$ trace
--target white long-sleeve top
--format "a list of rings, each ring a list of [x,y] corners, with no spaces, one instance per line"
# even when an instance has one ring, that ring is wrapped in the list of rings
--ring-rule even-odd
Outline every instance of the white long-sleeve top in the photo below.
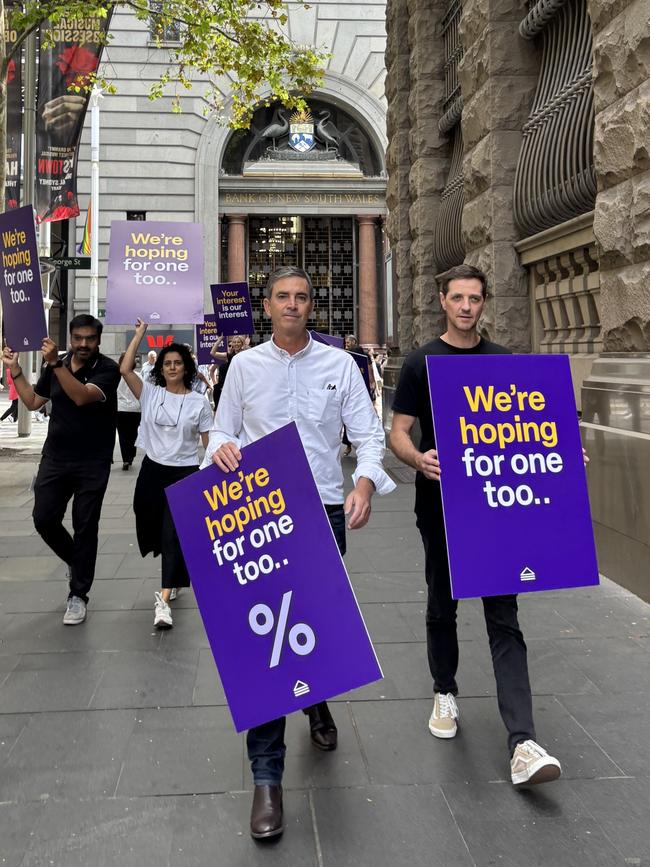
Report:
[[[314,341],[310,338],[306,348],[293,355],[278,347],[272,339],[233,357],[219,402],[202,466],[209,466],[215,451],[225,442],[234,442],[239,449],[293,421],[297,427],[322,500],[326,504],[341,504],[344,499],[343,477],[340,455],[341,426],[346,425],[347,434],[357,453],[357,467],[352,480],[356,483],[359,477],[370,478],[379,494],[390,493],[396,486],[382,468],[385,440],[382,425],[374,410],[358,366],[346,352]]]

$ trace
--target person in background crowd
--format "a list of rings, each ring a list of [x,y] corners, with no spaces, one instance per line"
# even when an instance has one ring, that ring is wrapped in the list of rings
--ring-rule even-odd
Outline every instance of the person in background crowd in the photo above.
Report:
[[[14,384],[10,369],[7,368],[5,376],[8,388],[8,396],[11,403],[9,407],[0,418],[0,421],[3,421],[10,417],[14,423],[17,422],[18,416],[18,392]]]
[[[144,382],[150,375],[153,369],[157,359],[157,353],[152,350],[148,352],[146,362],[143,363],[141,368],[140,375]]]
[[[372,495],[389,493],[395,486],[383,470],[384,434],[357,366],[349,354],[314,341],[306,327],[314,306],[314,290],[307,272],[290,265],[276,270],[269,278],[265,291],[264,308],[273,325],[273,338],[233,358],[210,435],[203,466],[213,463],[224,472],[236,471],[241,457],[241,448],[295,420],[341,555],[345,553],[345,517],[351,530],[363,527],[370,517]],[[275,837],[283,832],[282,780],[285,754],[285,717],[251,729],[246,739],[255,785],[250,824],[251,835],[257,839]],[[318,750],[331,751],[337,747],[337,730],[326,701],[307,708],[312,743]],[[338,437],[343,423],[347,424],[351,440],[357,449],[357,470],[353,477],[354,487],[345,499]]]
[[[487,299],[487,282],[484,273],[470,265],[459,265],[441,276],[440,304],[446,315],[447,329],[442,336],[411,352],[404,361],[394,399],[390,447],[399,459],[417,470],[415,502],[416,523],[423,541],[428,592],[426,623],[429,666],[433,681],[434,700],[428,729],[436,738],[449,739],[457,734],[459,714],[456,698],[458,691],[456,676],[459,654],[456,619],[458,602],[452,599],[440,483],[441,468],[436,449],[426,367],[426,355],[454,356],[508,354],[508,348],[487,341],[478,332],[477,327]],[[496,684],[499,710],[507,730],[512,783],[516,785],[541,783],[557,779],[561,772],[560,762],[536,743],[526,645],[518,621],[517,595],[486,596],[482,600]],[[411,439],[411,431],[417,419],[420,424],[421,440],[418,448]],[[468,544],[471,544],[471,515],[468,515]]]
[[[214,388],[213,395],[215,410],[216,410],[227,377],[231,362],[235,355],[241,352],[248,347],[246,337],[242,335],[235,335],[228,338],[228,348],[226,352],[218,350],[219,341],[216,341],[211,351],[211,356],[215,359],[215,363],[219,363],[218,372],[218,381]]]
[[[117,391],[118,412],[117,417],[117,429],[122,460],[122,471],[128,471],[131,467],[137,451],[136,442],[141,417],[140,404],[133,394],[125,380],[121,378]],[[117,363],[121,364],[126,354],[122,352]]]
[[[61,360],[56,345],[49,337],[43,341],[42,350],[45,365],[36,385],[32,387],[26,380],[19,365],[19,355],[6,346],[3,355],[12,375],[20,398],[29,410],[36,411],[51,400],[52,409],[48,432],[34,487],[33,519],[36,530],[50,547],[69,567],[69,594],[63,621],[65,625],[78,625],[86,619],[88,595],[93,582],[98,544],[98,527],[104,495],[108,482],[115,443],[119,365],[99,352],[103,325],[100,321],[87,314],[79,314],[72,319],[69,326],[71,351]],[[63,525],[66,509],[71,497],[73,537]]]
[[[161,591],[155,593],[154,628],[168,629],[174,626],[169,602],[177,588],[189,586],[189,577],[165,494],[165,488],[198,470],[199,462],[198,453],[199,437],[206,446],[212,419],[212,411],[206,398],[191,389],[196,375],[196,366],[186,345],[172,343],[162,349],[151,373],[144,381],[134,371],[137,348],[148,327],[139,318],[136,323],[135,334],[120,365],[120,372],[134,396],[141,403],[141,416],[138,443],[146,452],[136,484],[133,503],[139,549],[144,558],[150,551],[155,556],[161,554]]]

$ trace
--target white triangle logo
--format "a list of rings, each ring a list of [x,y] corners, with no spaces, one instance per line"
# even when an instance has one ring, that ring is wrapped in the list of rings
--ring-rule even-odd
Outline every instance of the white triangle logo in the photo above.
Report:
[[[520,579],[523,581],[533,581],[536,579],[536,575],[534,571],[529,567],[525,567],[520,574]]]

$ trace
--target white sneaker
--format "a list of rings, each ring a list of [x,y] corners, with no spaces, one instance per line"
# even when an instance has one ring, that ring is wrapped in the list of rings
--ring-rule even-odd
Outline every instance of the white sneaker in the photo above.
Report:
[[[453,694],[436,693],[434,697],[434,703],[429,722],[429,730],[431,734],[439,738],[453,738],[457,732],[457,721],[459,717],[458,707]]]
[[[164,601],[160,592],[155,592],[155,599],[156,599],[154,615],[154,627],[160,629],[167,629],[172,628],[173,624],[172,616],[170,607],[167,602]]]
[[[561,773],[561,766],[559,761],[548,753],[533,740],[527,740],[517,745],[511,761],[511,777],[513,785],[521,785],[525,784],[532,785],[552,781],[560,777]]]
[[[83,599],[72,595],[67,601],[66,611],[63,618],[63,623],[66,625],[77,625],[85,621],[87,611],[86,604]]]

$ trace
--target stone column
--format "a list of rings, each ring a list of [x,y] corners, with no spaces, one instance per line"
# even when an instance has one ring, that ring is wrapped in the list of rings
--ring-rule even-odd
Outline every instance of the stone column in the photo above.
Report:
[[[520,36],[518,27],[526,12],[525,4],[518,0],[467,0],[463,4],[460,32],[464,53],[459,65],[459,77],[464,105],[461,122],[465,153],[463,167],[465,204],[462,219],[462,231],[467,263],[477,266],[486,272],[494,296],[486,311],[483,324],[489,337],[519,352],[531,351],[530,306],[525,269],[520,266],[514,244],[520,238],[513,219],[513,195],[514,179],[521,142],[521,127],[528,117],[537,79],[538,57],[532,45]]]
[[[600,310],[605,351],[650,351],[650,219],[650,160],[649,156],[650,126],[650,75],[647,0],[612,2],[608,0],[587,0],[594,36],[594,96],[595,118],[594,160],[598,188],[594,216],[594,233],[598,246],[600,269]]]
[[[376,226],[379,215],[359,215],[357,219],[359,227],[358,267],[359,281],[358,285],[359,293],[359,342],[364,345],[370,344],[377,345],[379,341],[378,327],[379,320],[377,265]]]
[[[246,223],[247,217],[244,215],[228,215],[228,253],[227,264],[228,282],[242,282],[246,281]]]

